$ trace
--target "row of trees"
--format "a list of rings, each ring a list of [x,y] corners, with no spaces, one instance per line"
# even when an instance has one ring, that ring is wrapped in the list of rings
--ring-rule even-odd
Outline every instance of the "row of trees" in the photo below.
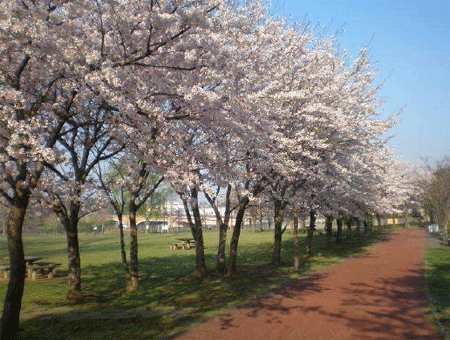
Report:
[[[433,165],[428,164],[428,165],[420,175],[420,181],[418,182],[421,189],[420,194],[420,200],[425,212],[429,217],[430,223],[438,225],[444,234],[446,240],[450,235],[450,159],[448,155]]]
[[[347,221],[359,221],[371,214],[381,215],[401,206],[412,189],[403,165],[395,159],[386,145],[386,135],[394,121],[380,118],[377,77],[364,47],[353,61],[340,49],[335,37],[318,31],[307,22],[294,22],[269,15],[268,7],[260,1],[190,0],[57,0],[14,0],[0,3],[0,177],[0,192],[9,210],[7,229],[11,272],[0,326],[2,339],[14,338],[17,331],[25,277],[22,231],[23,221],[30,203],[35,201],[52,208],[67,234],[69,275],[68,298],[74,300],[81,298],[81,268],[78,240],[79,219],[108,202],[120,218],[126,212],[130,218],[131,252],[127,261],[121,227],[121,250],[129,291],[138,288],[138,270],[136,213],[164,179],[169,181],[182,200],[192,233],[196,241],[196,269],[200,277],[206,276],[199,197],[202,192],[214,209],[220,229],[217,269],[230,275],[235,274],[239,237],[245,212],[250,204],[271,204],[275,225],[273,263],[280,263],[284,216],[310,215],[309,250],[317,213]],[[227,260],[225,249],[226,235],[232,209],[236,216]],[[224,192],[226,210],[223,216],[217,207],[217,198]]]

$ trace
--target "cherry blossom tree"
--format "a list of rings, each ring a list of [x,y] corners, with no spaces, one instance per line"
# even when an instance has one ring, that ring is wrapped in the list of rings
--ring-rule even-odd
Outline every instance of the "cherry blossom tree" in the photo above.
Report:
[[[62,130],[56,145],[61,154],[65,153],[68,161],[55,165],[45,163],[49,170],[54,177],[47,182],[41,182],[41,189],[46,195],[49,204],[66,230],[69,272],[68,277],[68,298],[75,301],[81,298],[81,266],[78,237],[78,224],[81,217],[97,208],[100,204],[94,204],[86,198],[86,194],[98,200],[103,198],[96,189],[95,180],[92,176],[92,172],[99,163],[113,157],[121,152],[124,148],[123,144],[117,142],[110,132],[111,126],[109,122],[111,113],[109,108],[100,103],[90,102],[85,104],[87,111],[76,115]]]
[[[11,210],[8,233],[11,268],[11,276],[7,291],[1,324],[2,338],[14,338],[17,331],[25,273],[21,235],[23,220],[31,193],[37,185],[45,163],[53,164],[57,155],[53,148],[64,125],[75,115],[86,110],[86,104],[94,97],[120,113],[122,117],[144,117],[156,123],[167,118],[161,105],[155,105],[155,100],[161,102],[174,95],[174,89],[182,93],[187,80],[181,73],[201,67],[201,51],[198,47],[206,44],[194,32],[208,28],[208,16],[221,1],[100,1],[80,0],[75,1],[19,1],[1,2],[1,15],[0,37],[2,44],[0,64],[1,73],[0,77],[2,134],[1,158],[2,183],[8,187],[0,192],[8,202]],[[173,113],[179,118],[176,105]]]
[[[185,203],[185,207],[192,209],[187,216],[193,216],[192,225],[193,235],[199,245],[196,249],[197,255],[197,270],[203,272],[201,256],[201,220],[199,216],[197,199],[199,191],[205,188],[208,181],[213,186],[232,184],[231,177],[246,179],[245,163],[251,158],[246,150],[260,143],[256,140],[262,140],[266,121],[255,112],[255,105],[249,105],[249,99],[254,91],[249,85],[244,69],[253,63],[248,59],[256,49],[262,50],[261,42],[246,45],[253,37],[251,33],[258,29],[266,13],[257,2],[247,7],[238,5],[222,8],[219,15],[212,15],[211,19],[225,34],[208,35],[209,46],[214,46],[217,60],[209,59],[203,68],[193,71],[198,77],[198,84],[189,89],[183,97],[173,98],[170,102],[170,107],[177,107],[179,111],[188,114],[187,118],[177,122],[172,131],[166,131],[165,134],[170,134],[170,146],[165,145],[171,159],[161,160],[161,168],[177,189]],[[243,204],[242,217],[248,203]],[[207,103],[198,108],[198,103]],[[206,174],[214,179],[205,179]],[[219,251],[223,256],[224,246]],[[237,163],[237,159],[245,160]],[[220,237],[224,240],[222,232]],[[228,157],[230,153],[235,155]]]
[[[341,215],[346,206],[342,195],[349,197],[352,191],[355,198],[356,188],[360,194],[378,183],[382,177],[375,171],[369,172],[370,167],[381,168],[381,164],[371,162],[370,155],[384,149],[384,140],[382,136],[392,124],[392,119],[376,119],[380,102],[376,95],[379,86],[372,86],[376,73],[372,70],[365,48],[351,65],[347,65],[343,57],[335,51],[333,37],[320,40],[312,49],[305,47],[293,58],[291,67],[285,67],[291,72],[291,76],[286,75],[281,79],[289,79],[288,83],[282,85],[273,97],[272,105],[280,105],[272,119],[277,122],[275,153],[283,158],[277,163],[278,167],[271,169],[274,178],[278,183],[278,190],[272,190],[281,198],[285,197],[288,188],[295,183],[302,183],[299,188],[305,193],[299,193],[299,198],[303,195],[314,207],[311,212],[324,209],[334,211],[336,215]],[[275,235],[274,261],[278,261],[279,247],[282,233],[279,226]],[[288,201],[279,200],[276,206],[279,212],[274,214],[279,224]],[[375,200],[368,201],[368,196],[360,205],[373,212]],[[348,176],[354,173],[364,182],[348,180]],[[342,222],[339,217],[339,240],[342,233]],[[358,197],[359,202],[364,197]]]
[[[125,153],[108,161],[105,174],[103,174],[102,166],[98,167],[96,173],[100,186],[108,197],[109,201],[117,216],[119,232],[119,240],[122,262],[125,273],[127,291],[136,291],[138,288],[138,236],[136,220],[137,212],[156,191],[165,178],[153,172],[146,163],[141,161],[132,153]],[[123,218],[127,208],[128,211],[130,232],[130,261],[127,260],[127,256],[125,248]]]
[[[13,339],[17,333],[25,275],[25,266],[22,239],[22,229],[24,218],[31,196],[39,181],[46,162],[53,162],[58,155],[54,153],[53,148],[64,125],[73,115],[74,98],[83,92],[74,87],[73,68],[78,67],[76,62],[69,66],[66,59],[62,57],[66,48],[70,48],[71,40],[59,45],[58,40],[64,30],[51,17],[55,15],[55,7],[50,3],[37,3],[29,1],[2,1],[0,5],[1,18],[0,31],[1,46],[0,55],[0,108],[2,133],[0,151],[1,193],[9,207],[9,217],[7,226],[9,255],[11,266],[11,273],[6,294],[0,328],[2,339]]]
[[[129,187],[130,196],[128,204],[129,208],[130,234],[130,264],[129,269],[130,277],[127,281],[127,291],[137,291],[138,287],[138,243],[136,219],[136,213],[144,204],[156,190],[161,182],[163,181],[164,177],[160,177],[156,182],[152,179],[152,172],[148,169],[148,165],[142,161],[138,169],[131,178],[135,180]]]

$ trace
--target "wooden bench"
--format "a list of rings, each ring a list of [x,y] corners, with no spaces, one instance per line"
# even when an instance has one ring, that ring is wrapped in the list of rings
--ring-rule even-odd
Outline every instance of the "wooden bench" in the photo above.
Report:
[[[60,263],[42,262],[40,263],[32,263],[34,264],[28,266],[28,277],[33,280],[37,279],[38,275],[46,275],[49,279],[53,278],[53,277],[56,272],[56,268],[61,265]]]
[[[182,246],[182,250],[183,249],[187,250],[195,248],[195,242],[193,241],[189,242],[184,242]]]
[[[175,250],[179,249],[183,249],[183,244],[180,242],[171,242],[169,245],[169,249]]]
[[[0,273],[2,278],[8,279],[9,277],[10,265],[0,265]]]
[[[195,248],[195,242],[191,241],[192,242],[181,241],[179,242],[173,242],[169,243],[169,249],[176,250],[183,249],[187,250]]]

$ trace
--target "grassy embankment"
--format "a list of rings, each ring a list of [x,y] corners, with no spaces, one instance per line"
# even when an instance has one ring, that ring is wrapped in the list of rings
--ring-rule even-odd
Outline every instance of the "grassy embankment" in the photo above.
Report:
[[[26,281],[23,303],[20,339],[159,339],[169,335],[206,316],[240,303],[253,296],[267,290],[296,275],[291,265],[293,253],[292,234],[285,232],[282,257],[286,264],[278,267],[269,266],[274,232],[252,233],[244,230],[241,237],[238,260],[238,275],[230,279],[212,271],[207,279],[200,282],[192,273],[195,263],[194,250],[169,250],[168,245],[177,238],[190,236],[186,233],[168,234],[139,234],[139,254],[140,284],[138,293],[126,293],[123,270],[120,261],[117,235],[80,235],[82,274],[82,285],[85,301],[78,305],[70,305],[66,298],[66,278],[63,274],[67,267],[65,236],[25,236],[25,254],[45,256],[45,261],[62,263],[60,274],[52,279],[40,278],[36,281]],[[324,237],[318,235],[314,240],[314,255],[302,264],[301,273],[307,272],[364,250],[365,246],[375,241],[382,234],[373,232],[373,239],[367,240],[356,235],[330,247],[326,247]],[[204,232],[208,268],[214,268],[218,237],[216,232]],[[6,289],[6,280],[0,282],[0,302],[2,304]],[[6,254],[6,244],[4,236],[0,241],[0,256]],[[303,235],[300,243],[304,243]]]
[[[448,335],[450,333],[450,247],[443,245],[438,245],[437,242],[432,242],[436,245],[428,245],[425,249],[425,259],[427,264],[426,273],[429,293],[435,310],[435,317],[439,319],[434,321],[441,324],[440,328],[444,328]]]

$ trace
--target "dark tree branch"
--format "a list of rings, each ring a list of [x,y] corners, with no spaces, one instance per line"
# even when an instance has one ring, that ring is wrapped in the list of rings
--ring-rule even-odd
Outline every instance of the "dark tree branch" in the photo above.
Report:
[[[136,63],[143,59],[144,59],[149,56],[155,52],[160,48],[175,40],[181,36],[185,33],[190,29],[190,26],[186,27],[167,39],[167,40],[161,42],[155,43],[153,48],[148,50],[144,53],[141,55],[118,62],[114,63],[112,67],[119,67],[131,65]]]
[[[12,85],[18,92],[20,89],[20,80],[21,76],[27,65],[30,59],[30,55],[26,54],[23,59],[19,66],[14,75],[14,79],[10,79],[12,80]]]
[[[166,69],[176,70],[185,71],[190,71],[194,70],[198,68],[205,67],[201,65],[199,66],[195,66],[187,67],[175,66],[157,65],[144,63],[138,62],[133,65],[144,67],[148,67]]]
[[[163,175],[153,186],[151,190],[147,192],[147,194],[142,198],[138,204],[136,204],[137,208],[139,209],[148,199],[156,190],[160,184],[161,184],[164,179]]]
[[[46,167],[63,180],[67,182],[68,180],[68,178],[57,169],[50,163],[46,162],[44,162],[45,167]]]
[[[3,198],[8,202],[8,204],[12,205],[14,203],[13,198],[8,195],[4,190],[0,188],[0,195],[4,197]]]

